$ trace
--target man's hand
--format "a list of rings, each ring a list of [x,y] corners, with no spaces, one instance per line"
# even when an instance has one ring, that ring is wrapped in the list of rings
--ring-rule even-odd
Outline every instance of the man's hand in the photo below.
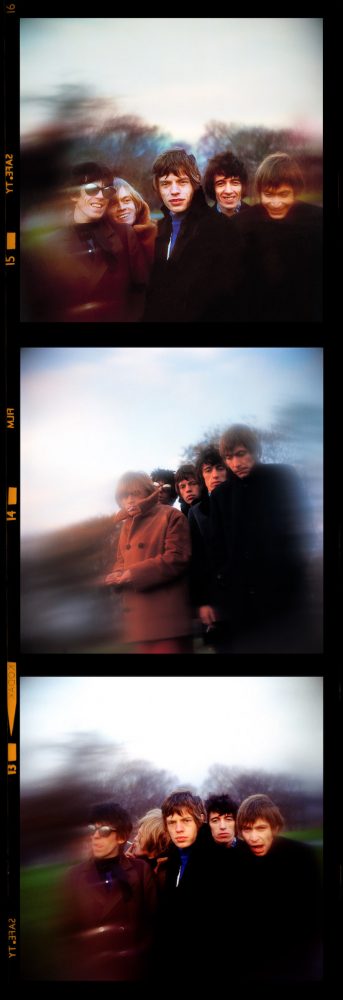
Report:
[[[198,613],[201,621],[203,625],[210,626],[215,624],[216,620],[216,616],[214,608],[210,606],[202,606],[198,608]]]
[[[125,583],[131,583],[131,574],[129,570],[125,571],[117,571],[110,573],[106,576],[104,581],[106,585],[115,585],[119,586]]]

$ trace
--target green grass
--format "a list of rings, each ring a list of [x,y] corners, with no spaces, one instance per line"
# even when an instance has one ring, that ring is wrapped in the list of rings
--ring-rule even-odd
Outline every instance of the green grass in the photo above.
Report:
[[[323,842],[323,831],[322,827],[318,827],[314,828],[288,831],[282,834],[290,839],[301,841],[308,843],[310,843],[314,841]]]
[[[26,978],[50,979],[58,962],[55,952],[56,930],[59,922],[60,902],[59,888],[67,867],[64,863],[40,866],[33,866],[21,869],[20,888],[20,911],[22,975]]]

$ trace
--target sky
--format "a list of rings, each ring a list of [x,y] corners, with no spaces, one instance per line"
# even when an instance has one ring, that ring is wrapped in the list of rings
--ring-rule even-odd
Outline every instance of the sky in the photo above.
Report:
[[[21,130],[23,136],[47,120],[50,113],[46,98],[55,97],[62,87],[69,88],[85,84],[92,97],[112,98],[118,114],[138,114],[149,123],[169,132],[174,140],[193,142],[200,138],[206,123],[213,119],[237,124],[295,128],[320,136],[322,131],[322,18],[21,18]]]
[[[114,492],[118,478],[129,469],[150,472],[157,467],[175,469],[185,460],[184,448],[202,440],[206,432],[217,428],[224,429],[231,423],[243,422],[263,430],[269,430],[279,422],[283,410],[293,413],[300,444],[289,459],[303,472],[314,469],[320,478],[322,467],[321,415],[322,401],[322,351],[318,348],[306,348],[127,347],[123,348],[28,348],[21,351],[21,532],[25,537],[115,512]],[[313,407],[319,415],[319,427],[314,426]],[[311,416],[304,419],[302,413],[307,406]]]
[[[181,677],[169,677],[39,677],[22,678],[20,686],[21,742],[21,786],[53,776],[64,754],[42,752],[47,742],[65,746],[76,733],[94,733],[110,743],[118,742],[129,759],[143,759],[174,774],[181,784],[191,783],[199,787],[206,777],[209,767],[216,763],[243,769],[263,770],[293,775],[310,785],[321,785],[323,728],[322,677]],[[120,712],[113,709],[120,703]]]

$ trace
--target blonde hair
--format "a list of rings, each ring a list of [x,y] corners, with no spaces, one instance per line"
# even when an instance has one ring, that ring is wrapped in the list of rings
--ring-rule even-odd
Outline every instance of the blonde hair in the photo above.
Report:
[[[139,843],[140,849],[150,855],[156,856],[166,850],[171,839],[165,829],[161,808],[155,808],[150,810],[138,821]]]
[[[150,477],[146,473],[142,472],[129,471],[121,476],[117,484],[115,495],[115,500],[119,505],[122,498],[132,490],[138,490],[148,496],[155,491],[155,487]]]
[[[132,187],[132,185],[124,179],[119,177],[114,177],[112,183],[115,190],[114,192],[114,196],[111,200],[111,205],[116,202],[116,197],[118,193],[118,189],[123,186],[127,190],[131,197],[134,203],[136,210],[137,214],[143,206],[144,202],[142,197],[137,190]]]

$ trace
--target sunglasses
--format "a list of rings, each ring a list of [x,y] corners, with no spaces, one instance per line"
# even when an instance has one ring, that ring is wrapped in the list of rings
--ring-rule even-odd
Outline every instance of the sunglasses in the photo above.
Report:
[[[95,183],[90,183],[83,185],[83,189],[87,195],[93,195],[95,196],[101,191],[105,199],[109,199],[114,196],[115,190],[112,185],[102,187],[104,186],[99,185]]]
[[[98,833],[102,837],[109,837],[111,832],[117,832],[116,829],[106,825],[97,826],[93,824],[88,824],[88,833],[92,836]]]

